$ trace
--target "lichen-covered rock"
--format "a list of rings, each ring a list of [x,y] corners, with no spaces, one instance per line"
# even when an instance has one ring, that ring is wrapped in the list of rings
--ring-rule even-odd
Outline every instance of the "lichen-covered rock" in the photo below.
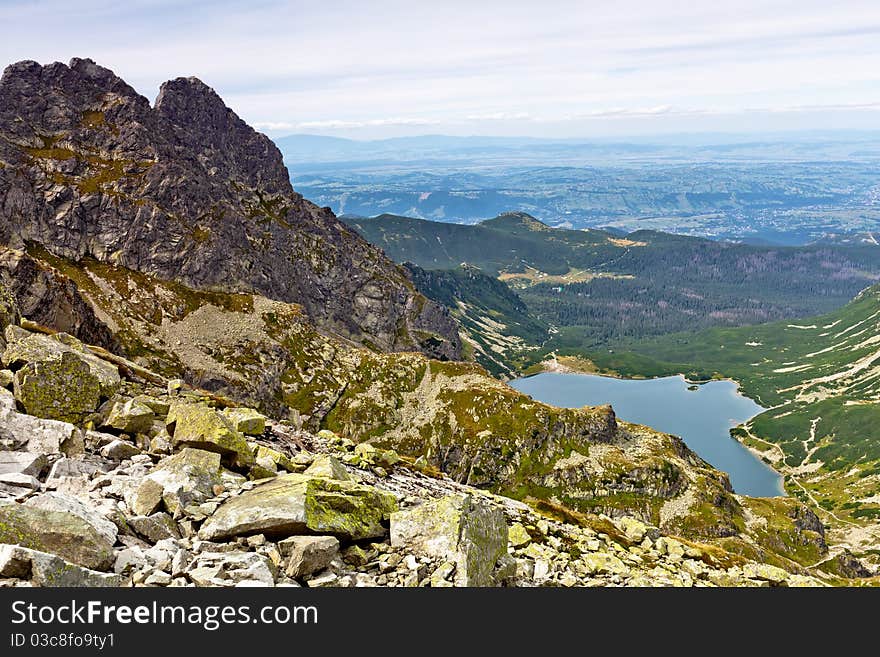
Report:
[[[390,468],[400,461],[399,455],[393,450],[378,448],[368,443],[360,443],[355,446],[355,454],[359,456],[362,462],[371,465],[376,465],[386,468]]]
[[[126,502],[130,510],[136,515],[145,516],[154,513],[162,505],[165,486],[157,478],[145,477],[137,487],[131,488],[126,496]]]
[[[521,547],[527,545],[531,542],[531,536],[521,523],[513,523],[508,530],[508,541],[511,546],[516,547]]]
[[[644,523],[634,518],[627,516],[623,516],[613,521],[616,526],[623,532],[628,539],[634,542],[641,542],[647,534],[651,533],[654,539],[659,535],[656,528],[651,528]]]
[[[780,584],[786,581],[790,577],[789,573],[781,568],[769,564],[755,563],[748,563],[743,566],[743,576],[750,579],[754,579],[766,581],[776,584]]]
[[[151,473],[147,475],[130,495],[128,502],[135,514],[142,516],[148,516],[155,512],[162,501],[166,510],[173,514],[192,504],[197,504],[212,496],[214,487],[222,485],[223,481],[220,455],[216,452],[188,448],[184,448],[178,453],[161,461]]]
[[[94,571],[69,562],[56,555],[12,544],[0,544],[0,576],[31,581],[35,586],[50,587],[113,587],[122,585],[122,577],[116,574]]]
[[[114,561],[112,545],[94,526],[72,513],[15,504],[1,504],[0,509],[0,543],[16,544],[32,549],[54,554],[66,560],[90,569],[105,570],[111,567]]]
[[[278,548],[283,557],[287,558],[285,573],[288,577],[297,578],[308,576],[329,566],[331,562],[339,553],[339,542],[337,538],[330,536],[293,536],[278,542]]]
[[[257,480],[275,477],[277,474],[277,465],[271,457],[267,456],[257,457],[255,464],[251,466],[249,473],[249,478],[253,480]]]
[[[96,508],[76,497],[55,492],[49,492],[31,497],[24,502],[26,506],[59,512],[73,514],[88,523],[112,545],[117,541],[118,529],[114,523],[102,516]]]
[[[305,470],[305,474],[317,477],[323,477],[340,481],[353,481],[352,477],[338,459],[333,456],[327,455],[320,455],[314,459],[310,466]]]
[[[254,453],[255,458],[258,462],[262,459],[268,458],[275,464],[275,470],[282,469],[291,472],[297,472],[302,471],[305,467],[296,463],[283,453],[275,449],[254,443],[249,443]]]
[[[581,560],[589,574],[615,574],[622,575],[629,572],[627,566],[617,557],[612,554],[603,552],[601,553],[592,553],[584,555]]]
[[[264,415],[253,409],[242,407],[224,409],[224,415],[236,430],[245,435],[258,436],[264,433],[267,419]]]
[[[149,432],[152,427],[155,416],[153,409],[149,406],[136,399],[131,399],[121,403],[117,402],[113,405],[102,425],[105,428],[115,429],[128,434],[145,433]]]
[[[446,558],[456,563],[455,580],[459,586],[488,586],[494,584],[492,574],[499,557],[506,553],[508,541],[508,528],[503,513],[482,500],[470,495],[450,495],[445,497],[394,513],[391,517],[391,545],[397,547],[403,547],[432,556]]]
[[[386,531],[383,523],[397,507],[395,496],[372,487],[302,474],[283,474],[270,481],[227,501],[204,523],[199,531],[200,539],[214,539],[258,533],[277,536],[313,533],[331,534],[341,539],[356,540],[383,536]]]
[[[153,543],[166,539],[173,538],[180,538],[180,533],[177,525],[171,517],[167,513],[157,512],[147,516],[134,516],[127,519],[128,525],[139,535]]]
[[[61,333],[50,336],[28,332],[17,327],[9,326],[6,331],[7,345],[0,359],[6,367],[16,371],[29,363],[38,363],[44,360],[56,360],[64,353],[72,354],[87,364],[92,375],[98,381],[101,397],[110,398],[118,389],[121,383],[118,367],[94,355],[77,339],[67,334]]]
[[[149,408],[154,412],[155,416],[166,417],[170,409],[170,402],[166,399],[161,398],[149,395],[139,395],[134,398],[134,402]]]
[[[219,453],[235,466],[243,468],[250,467],[255,461],[253,453],[243,434],[236,430],[224,416],[206,405],[189,403],[176,403],[171,406],[166,419],[174,447],[191,447]]]
[[[19,323],[21,316],[17,301],[11,291],[4,285],[0,284],[0,331],[4,331],[8,325],[15,325]]]
[[[88,414],[94,412],[98,406],[101,396],[100,382],[92,373],[87,363],[71,352],[64,352],[54,357],[28,363],[16,372],[14,383],[15,396],[28,414],[42,418],[75,423],[82,422]]]

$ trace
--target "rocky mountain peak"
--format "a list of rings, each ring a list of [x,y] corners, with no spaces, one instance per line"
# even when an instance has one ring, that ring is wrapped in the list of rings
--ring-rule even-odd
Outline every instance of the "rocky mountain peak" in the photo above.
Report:
[[[180,156],[196,154],[200,163],[213,175],[240,176],[245,184],[255,187],[259,186],[266,192],[292,194],[293,190],[280,152],[271,140],[248,125],[229,108],[212,88],[196,77],[180,77],[162,84],[154,108],[161,125],[173,135],[171,140]]]
[[[268,138],[256,132],[227,107],[217,93],[197,78],[178,78],[164,84],[154,106],[111,71],[88,59],[73,59],[69,65],[22,62],[8,66],[0,82],[0,243],[20,249],[37,243],[54,255],[77,261],[90,257],[200,289],[261,294],[274,300],[300,304],[318,327],[381,350],[419,350],[436,357],[457,358],[462,352],[456,324],[448,313],[416,292],[405,271],[338,221],[329,210],[319,208],[293,191],[280,152]]]

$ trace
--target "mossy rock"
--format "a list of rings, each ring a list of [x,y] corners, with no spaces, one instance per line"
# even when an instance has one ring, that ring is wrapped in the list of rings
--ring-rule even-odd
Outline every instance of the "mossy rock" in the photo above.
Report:
[[[181,403],[173,403],[169,411],[166,420],[173,446],[178,447],[190,447],[219,453],[233,465],[240,468],[248,468],[255,463],[254,455],[243,434],[236,430],[229,420],[220,413],[203,404]]]
[[[0,331],[5,330],[6,326],[19,324],[21,317],[17,302],[12,294],[5,285],[0,284]]]
[[[152,427],[155,414],[152,408],[134,398],[123,402],[115,402],[102,426],[129,434],[148,433]]]
[[[58,360],[64,353],[71,354],[86,363],[92,375],[98,382],[100,389],[100,395],[104,398],[109,398],[120,388],[121,380],[117,366],[94,355],[77,338],[65,333],[60,333],[50,336],[29,332],[16,326],[11,325],[6,328],[5,334],[7,345],[0,359],[7,368],[15,371],[29,364]]]
[[[79,423],[96,410],[100,402],[101,394],[100,382],[93,374],[88,364],[72,352],[63,352],[50,358],[28,363],[16,372],[14,382],[14,394],[27,413],[37,417],[75,423]]]
[[[323,477],[339,481],[353,481],[352,477],[341,463],[336,457],[328,455],[319,455],[314,460],[310,466],[305,470],[305,474],[317,477]]]
[[[494,583],[492,575],[497,561],[502,555],[507,553],[508,539],[508,529],[503,513],[483,500],[471,495],[450,495],[393,514],[391,518],[391,544],[396,547],[405,547],[424,554],[453,561],[456,565],[455,578],[458,586],[488,586]]]
[[[277,469],[281,469],[290,472],[296,472],[301,471],[305,468],[294,463],[288,456],[281,452],[272,448],[262,445],[254,443],[248,443],[253,450],[256,461],[267,458],[273,461]]]
[[[112,546],[93,526],[75,514],[16,504],[2,504],[0,508],[0,543],[15,544],[28,548],[57,555],[66,561],[94,570],[107,570],[112,566],[114,557]]]
[[[382,537],[386,532],[384,523],[397,508],[396,498],[391,494],[369,486],[300,474],[282,474],[270,481],[225,502],[204,524],[199,532],[200,538],[211,540],[261,533],[274,537],[307,534],[331,534],[342,540],[357,540]]]
[[[223,413],[235,429],[241,433],[253,436],[258,436],[263,434],[265,430],[267,418],[262,414],[251,408],[240,407],[236,408],[225,409]]]

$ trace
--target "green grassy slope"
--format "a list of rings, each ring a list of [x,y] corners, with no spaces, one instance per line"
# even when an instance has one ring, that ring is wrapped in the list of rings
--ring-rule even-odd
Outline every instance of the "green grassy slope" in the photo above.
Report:
[[[739,328],[717,328],[693,334],[670,335],[645,341],[619,343],[614,350],[598,350],[588,355],[599,369],[623,374],[660,375],[683,371],[692,377],[730,376],[741,382],[744,392],[770,409],[735,432],[749,445],[766,453],[767,458],[804,485],[805,490],[791,492],[813,495],[824,508],[852,519],[880,518],[880,400],[880,286],[872,286],[842,309],[818,317]]]
[[[447,270],[426,270],[411,263],[405,263],[418,290],[430,298],[447,306],[459,321],[474,352],[474,359],[496,375],[509,375],[514,373],[512,362],[519,352],[529,349],[530,345],[539,345],[546,341],[549,335],[549,327],[530,316],[527,307],[515,292],[498,279],[488,276],[475,267],[465,266]]]

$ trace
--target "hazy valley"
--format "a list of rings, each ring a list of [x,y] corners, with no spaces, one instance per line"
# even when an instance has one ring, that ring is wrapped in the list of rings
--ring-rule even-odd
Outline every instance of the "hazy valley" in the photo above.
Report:
[[[427,137],[365,142],[300,135],[277,140],[299,190],[319,204],[329,206],[338,214],[369,216],[385,213],[456,223],[475,223],[511,211],[527,212],[550,225],[577,228],[607,227],[626,232],[647,229],[716,239],[794,245],[826,239],[872,240],[867,234],[880,229],[880,195],[874,173],[880,152],[880,138],[874,133],[834,132],[745,136],[730,135],[676,136],[613,141],[543,140],[538,139]]]

